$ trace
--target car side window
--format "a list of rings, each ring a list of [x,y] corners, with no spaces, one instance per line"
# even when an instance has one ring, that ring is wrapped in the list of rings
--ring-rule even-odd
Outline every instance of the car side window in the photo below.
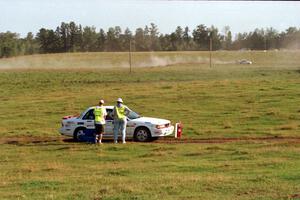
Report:
[[[94,112],[93,114],[94,109],[91,109],[84,115],[83,119],[86,120],[94,120],[95,119]]]
[[[106,119],[107,120],[113,120],[113,110],[111,109],[106,109],[107,114]]]

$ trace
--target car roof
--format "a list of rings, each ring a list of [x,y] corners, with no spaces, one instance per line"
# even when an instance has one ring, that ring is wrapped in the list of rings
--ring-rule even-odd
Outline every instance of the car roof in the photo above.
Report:
[[[103,106],[107,109],[113,109],[115,107],[113,106]],[[89,110],[94,108],[95,107],[97,106],[92,106],[88,108]]]

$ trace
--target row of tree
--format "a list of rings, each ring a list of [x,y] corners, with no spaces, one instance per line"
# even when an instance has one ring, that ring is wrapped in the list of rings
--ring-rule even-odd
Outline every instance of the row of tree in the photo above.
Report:
[[[8,32],[0,33],[0,58],[5,57],[43,53],[80,52],[115,51],[128,51],[131,43],[132,51],[187,51],[210,50],[210,40],[212,43],[212,50],[231,50],[248,49],[255,50],[286,49],[300,49],[300,28],[290,27],[286,31],[280,32],[272,28],[262,29],[257,29],[248,33],[238,33],[233,41],[229,25],[223,28],[222,33],[214,26],[208,27],[202,24],[198,25],[195,29],[191,30],[187,27],[178,26],[175,31],[169,34],[159,34],[158,27],[153,23],[143,28],[136,28],[134,35],[127,27],[123,32],[119,26],[109,28],[107,31],[100,29],[98,32],[95,27],[87,26],[83,27],[79,24],[73,22],[67,23],[64,22],[54,30],[50,29],[41,28],[35,36],[30,31],[25,38],[20,38],[17,33]]]

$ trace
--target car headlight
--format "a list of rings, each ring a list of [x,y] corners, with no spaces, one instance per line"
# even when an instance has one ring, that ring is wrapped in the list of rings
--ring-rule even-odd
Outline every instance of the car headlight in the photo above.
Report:
[[[172,124],[168,123],[166,124],[158,125],[154,126],[157,128],[155,129],[160,129],[167,128]]]
[[[164,125],[156,125],[156,129],[161,129],[167,127]]]

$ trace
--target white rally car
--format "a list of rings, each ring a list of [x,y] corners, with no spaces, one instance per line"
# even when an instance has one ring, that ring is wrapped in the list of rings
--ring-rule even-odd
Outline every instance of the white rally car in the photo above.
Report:
[[[147,117],[143,117],[139,115],[133,111],[130,111],[127,117],[126,138],[132,138],[137,141],[143,142],[163,136],[171,135],[174,131],[174,127],[169,120],[154,118]],[[59,131],[63,135],[70,136],[77,140],[80,135],[84,135],[85,129],[94,129],[94,115],[93,113],[94,107],[89,107],[79,116],[67,116],[62,119],[62,126]],[[113,110],[113,106],[105,106],[107,113],[104,138],[113,138],[113,120],[112,116]],[[119,137],[121,137],[121,133],[119,133]]]

